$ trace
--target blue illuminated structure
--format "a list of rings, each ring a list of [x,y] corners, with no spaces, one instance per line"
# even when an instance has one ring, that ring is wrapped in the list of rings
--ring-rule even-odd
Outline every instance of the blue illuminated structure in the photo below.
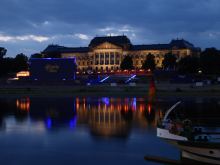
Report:
[[[102,83],[107,80],[110,76],[108,76],[104,78],[100,81]]]
[[[30,70],[30,79],[33,80],[43,81],[47,80],[54,81],[75,80],[76,76],[77,65],[76,64],[76,59],[74,58],[32,58],[29,60]]]
[[[136,77],[136,75],[132,75],[129,79],[124,82],[127,83],[129,82]]]

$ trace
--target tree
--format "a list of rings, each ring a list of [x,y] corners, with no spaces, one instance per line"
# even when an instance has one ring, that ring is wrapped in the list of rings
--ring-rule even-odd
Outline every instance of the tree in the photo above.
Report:
[[[204,50],[201,54],[200,60],[201,62],[201,67],[204,73],[213,74],[220,73],[220,51],[215,48],[208,48]]]
[[[168,69],[168,70],[172,69],[173,71],[175,68],[177,63],[176,62],[177,59],[176,56],[171,53],[167,53],[166,55],[165,53],[164,59],[162,63],[164,69]]]
[[[200,68],[200,65],[199,58],[191,56],[187,56],[183,58],[178,62],[178,70],[179,72],[184,74],[189,73],[197,73],[199,68]]]
[[[133,63],[132,57],[128,55],[126,56],[125,57],[122,61],[120,67],[122,70],[130,70],[134,68]]]
[[[142,69],[147,69],[154,70],[156,66],[155,60],[155,56],[150,53],[149,53],[146,58],[142,66]]]
[[[28,70],[28,57],[22,53],[17,55],[16,56],[14,59],[15,70],[16,72],[26,70]]]
[[[4,47],[0,47],[0,59],[1,59],[6,55],[7,49],[3,48]]]

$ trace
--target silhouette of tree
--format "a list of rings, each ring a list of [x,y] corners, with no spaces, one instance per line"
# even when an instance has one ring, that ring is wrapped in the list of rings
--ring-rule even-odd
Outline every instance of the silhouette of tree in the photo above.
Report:
[[[220,73],[220,51],[215,48],[208,48],[204,50],[201,54],[200,61],[201,59],[201,66],[203,73],[213,74]]]
[[[164,69],[173,70],[175,69],[177,63],[176,60],[177,60],[176,56],[171,53],[167,53],[166,55],[165,53],[164,59],[162,63]]]
[[[1,59],[6,55],[7,49],[3,48],[4,47],[0,47],[0,59]]]
[[[3,76],[7,75],[9,73],[13,73],[15,68],[14,61],[14,59],[10,57],[6,57],[8,58],[4,58],[0,60],[0,75]]]
[[[154,70],[156,66],[155,60],[155,56],[150,53],[149,53],[146,58],[142,66],[142,69],[147,69]]]
[[[28,70],[28,57],[22,53],[17,55],[16,56],[14,59],[15,70],[16,72],[21,71]]]
[[[198,57],[188,56],[187,56],[183,58],[178,62],[178,70],[179,72],[184,74],[189,73],[196,73],[200,67],[200,62]]]
[[[130,70],[134,68],[133,63],[132,57],[128,55],[126,56],[125,57],[122,61],[120,67],[122,70],[127,70],[125,69]]]

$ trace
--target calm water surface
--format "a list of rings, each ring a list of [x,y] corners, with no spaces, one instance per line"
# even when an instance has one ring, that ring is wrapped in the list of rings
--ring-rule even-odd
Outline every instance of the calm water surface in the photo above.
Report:
[[[0,99],[0,163],[13,165],[46,164],[106,164],[112,165],[113,164],[154,164],[144,160],[144,155],[156,155],[175,159],[179,159],[179,150],[156,137],[156,128],[157,120],[163,117],[165,111],[178,100],[157,99],[153,104],[149,102],[144,98],[111,98],[107,97],[97,98],[79,98],[75,97],[59,98],[31,98],[27,97],[23,98]],[[216,99],[206,100],[185,100],[185,109],[193,110],[193,115],[200,113],[199,110],[203,110],[211,106],[212,109],[219,110],[220,100]]]

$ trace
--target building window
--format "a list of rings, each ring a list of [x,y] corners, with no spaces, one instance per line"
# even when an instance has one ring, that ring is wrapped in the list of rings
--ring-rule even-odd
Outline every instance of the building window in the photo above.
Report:
[[[118,52],[114,53],[116,54],[116,58],[120,58],[120,56]]]
[[[83,63],[82,61],[84,67],[85,63],[83,60]]]
[[[90,64],[93,65],[93,61],[91,61]]]
[[[114,60],[111,60],[111,65],[114,65]]]
[[[119,65],[120,64],[119,60],[116,60],[116,64]]]
[[[112,65],[111,70],[114,70],[114,67]]]
[[[102,52],[100,55],[100,58],[104,58],[104,54]]]
[[[99,54],[95,54],[95,58],[98,59],[99,58]]]
[[[98,65],[99,63],[99,61],[95,61],[97,62],[94,64]]]
[[[105,63],[105,65],[109,65],[109,60],[106,60]]]
[[[105,53],[105,58],[109,59],[107,58],[109,58],[109,53]]]
[[[108,71],[108,67],[106,67],[106,71]]]
[[[104,61],[100,61],[100,65],[103,65],[104,63]]]
[[[114,58],[114,53],[112,52],[111,51],[110,56],[111,59]]]

